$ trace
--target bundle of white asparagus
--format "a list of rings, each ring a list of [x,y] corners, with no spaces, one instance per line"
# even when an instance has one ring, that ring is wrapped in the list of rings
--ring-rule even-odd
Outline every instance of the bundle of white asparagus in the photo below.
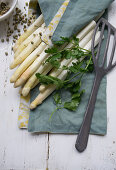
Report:
[[[43,17],[41,14],[40,17],[29,27],[27,31],[23,33],[19,39],[14,47],[14,61],[11,63],[10,68],[12,69],[19,65],[19,66],[12,76],[10,80],[11,83],[14,83],[14,87],[17,87],[22,86],[21,93],[23,96],[27,96],[29,94],[30,90],[34,88],[35,86],[39,84],[39,81],[35,75],[37,73],[44,74],[44,75],[48,74],[54,77],[56,77],[62,80],[64,80],[65,79],[67,75],[67,71],[60,68],[60,69],[53,68],[53,66],[49,63],[42,64],[46,61],[45,60],[49,57],[49,54],[45,53],[45,51],[49,46],[42,42],[41,37],[43,33],[44,33],[46,29]],[[96,25],[96,21],[93,21],[87,25],[83,30],[76,35],[77,38],[79,38],[79,46],[85,49],[90,50],[91,48],[91,42],[93,31]],[[37,105],[41,104],[55,89],[55,85],[50,85],[46,86],[44,85],[40,85],[37,98],[31,103],[30,108],[33,109],[37,107]],[[61,67],[65,65],[66,66],[71,66],[73,62],[75,62],[78,60],[72,60],[72,58],[67,60],[65,59],[64,58],[61,62]],[[95,45],[97,45],[99,41],[100,34],[99,30],[96,35],[95,41]],[[69,48],[73,46],[74,45],[70,43],[64,48]]]

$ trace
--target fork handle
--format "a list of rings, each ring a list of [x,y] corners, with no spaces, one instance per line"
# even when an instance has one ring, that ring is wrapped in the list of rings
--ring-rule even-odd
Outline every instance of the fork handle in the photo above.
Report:
[[[96,74],[94,81],[94,82],[90,98],[88,104],[85,114],[80,130],[80,131],[77,138],[75,146],[76,148],[79,152],[83,152],[86,149],[89,135],[91,124],[93,113],[95,106],[97,95],[100,84],[102,77],[103,76],[99,73],[100,74]]]

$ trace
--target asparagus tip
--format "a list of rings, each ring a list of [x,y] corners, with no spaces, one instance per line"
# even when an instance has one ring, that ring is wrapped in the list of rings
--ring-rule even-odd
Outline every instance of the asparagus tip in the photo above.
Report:
[[[39,90],[41,93],[45,91],[46,87],[45,85],[41,85],[39,88]]]
[[[33,101],[30,105],[30,109],[32,110],[36,108],[36,105]]]
[[[14,69],[15,67],[14,63],[11,63],[10,68],[10,69]]]
[[[16,83],[14,83],[14,88],[17,88],[18,87]]]
[[[10,83],[14,83],[16,81],[14,76],[13,75],[10,79]]]
[[[16,88],[20,86],[21,86],[20,81],[21,80],[17,80],[14,84],[14,88]]]
[[[35,108],[39,105],[42,104],[43,100],[42,96],[44,95],[41,93],[40,93],[36,99],[30,104],[30,109],[34,109]]]
[[[30,90],[30,87],[26,88],[23,88],[22,93],[23,96],[27,96]]]
[[[24,80],[23,80],[19,78],[15,83],[14,86],[15,88],[20,86],[24,84]]]

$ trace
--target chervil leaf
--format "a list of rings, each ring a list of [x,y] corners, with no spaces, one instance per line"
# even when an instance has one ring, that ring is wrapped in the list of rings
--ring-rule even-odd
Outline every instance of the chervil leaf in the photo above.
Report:
[[[62,58],[62,54],[61,53],[57,53],[53,55],[48,58],[45,62],[50,62],[53,67],[57,68],[61,67],[60,66],[59,58],[60,60]]]
[[[64,43],[68,43],[71,42],[70,38],[64,37],[59,37],[62,39],[60,41],[56,41],[52,43],[55,45],[60,46],[64,44]]]
[[[55,61],[59,59],[61,59],[62,56],[61,53],[56,53],[58,54],[54,54],[51,59],[51,61]]]
[[[73,36],[72,40],[74,41],[75,45],[79,45],[79,38],[76,38],[76,36]]]
[[[65,66],[65,65],[61,68],[64,70],[68,70],[68,66]]]
[[[80,91],[82,92],[74,93],[72,96],[72,100],[78,100],[80,103],[81,97],[85,91],[85,90]]]
[[[71,42],[71,39],[66,37],[61,37],[62,41],[70,43],[68,42]]]
[[[77,60],[77,63],[72,63],[73,65],[69,67],[69,70],[73,73],[78,73],[80,69],[83,64],[83,61],[79,62]]]
[[[63,58],[68,59],[69,59],[73,56],[72,55],[71,51],[66,50],[65,49],[62,53]]]
[[[79,90],[81,86],[81,81],[79,80],[75,81],[73,84],[73,89],[72,87],[70,91],[73,93],[77,93]]]
[[[52,84],[56,85],[57,88],[62,88],[64,82],[61,80],[55,77],[51,76],[44,75],[39,73],[36,73],[36,77],[38,78],[41,83],[48,85]]]
[[[56,60],[52,61],[49,62],[53,65],[52,66],[58,69],[60,66],[60,62]]]
[[[62,104],[61,97],[59,93],[57,91],[53,96],[54,100],[57,105],[60,104]]]
[[[53,48],[49,48],[45,50],[45,53],[53,54],[58,52],[58,49],[55,47],[51,47]]]
[[[74,83],[72,82],[68,83],[67,83],[64,88],[66,89],[70,89],[71,88],[74,86]]]
[[[79,104],[79,102],[75,100],[70,101],[72,102],[65,102],[64,104],[64,108],[65,108],[72,111],[76,111],[77,108]]]
[[[93,61],[91,60],[92,61],[87,60],[87,64],[86,62],[87,66],[86,72],[92,73],[94,69]]]
[[[64,108],[65,108],[72,111],[76,111],[77,107],[78,107],[81,100],[81,98],[84,92],[84,91],[83,89],[80,93],[76,93],[72,95],[72,100],[69,102],[65,102],[64,104]]]

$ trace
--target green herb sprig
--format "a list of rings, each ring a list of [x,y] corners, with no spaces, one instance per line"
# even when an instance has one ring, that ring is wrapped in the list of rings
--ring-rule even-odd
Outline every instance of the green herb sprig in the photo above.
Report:
[[[55,42],[53,47],[46,50],[45,52],[51,55],[50,56],[45,62],[46,63],[51,63],[52,66],[58,69],[60,69],[60,61],[63,59],[77,59],[77,61],[76,63],[72,63],[72,66],[68,67],[69,66],[63,66],[61,69],[67,70],[68,74],[68,75],[65,81],[58,79],[58,78],[47,75],[45,75],[37,73],[36,76],[42,84],[48,85],[51,84],[55,85],[57,89],[57,92],[53,95],[54,101],[57,107],[56,107],[55,111],[53,111],[51,115],[52,117],[53,113],[59,109],[60,109],[64,108],[72,111],[76,111],[77,107],[78,107],[82,97],[85,91],[86,90],[82,89],[81,90],[82,78],[84,75],[84,74],[93,72],[94,67],[93,66],[92,56],[91,52],[87,50],[80,47],[79,44],[79,39],[74,36],[72,39],[61,37],[61,40],[56,42]],[[71,93],[71,98],[67,101],[63,101],[60,88],[61,89],[63,89],[63,88]],[[64,49],[60,48],[66,43],[72,43],[73,46],[70,48]]]
[[[80,47],[79,44],[79,39],[74,36],[72,39],[61,37],[61,40],[56,42],[54,42],[54,46],[52,48],[48,48],[48,49],[44,51],[49,54],[50,54],[50,57],[44,62],[49,63],[51,63],[53,67],[58,68],[56,69],[60,68],[60,61],[63,59],[68,59],[66,60],[70,59],[70,58],[79,60],[81,58],[86,56],[90,56],[91,54],[91,52],[87,50]],[[73,46],[69,48],[62,49],[61,45],[62,46],[66,43],[71,43]]]

